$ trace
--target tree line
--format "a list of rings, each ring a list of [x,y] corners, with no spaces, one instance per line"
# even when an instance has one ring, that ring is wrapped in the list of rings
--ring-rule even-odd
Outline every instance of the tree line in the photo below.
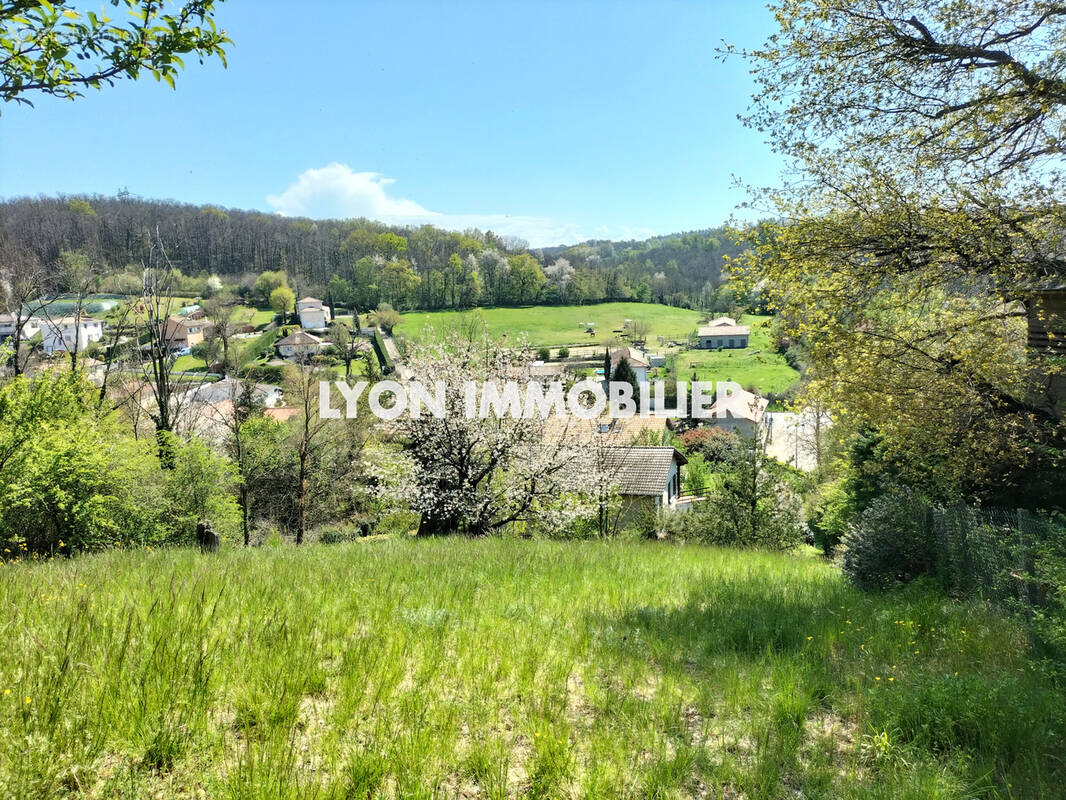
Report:
[[[615,300],[635,300],[687,307],[729,307],[732,298],[722,284],[725,259],[741,252],[722,229],[625,242],[595,241],[568,247],[530,249],[524,241],[474,229],[461,232],[447,231],[428,225],[413,227],[392,226],[365,219],[314,220],[247,211],[142,199],[123,191],[115,196],[63,196],[13,199],[0,204],[0,269],[6,272],[54,268],[64,252],[82,251],[113,273],[136,272],[149,258],[153,242],[165,242],[170,261],[181,274],[252,285],[258,273],[285,270],[299,292],[338,293],[336,300],[372,309],[384,301],[398,308],[468,308],[477,305],[578,304]]]

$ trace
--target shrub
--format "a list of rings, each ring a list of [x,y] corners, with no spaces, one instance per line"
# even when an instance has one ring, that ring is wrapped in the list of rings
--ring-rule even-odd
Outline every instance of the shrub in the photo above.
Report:
[[[550,348],[543,346],[538,349],[537,354],[539,359],[543,361],[548,361],[551,357],[551,353]]]
[[[327,527],[319,531],[316,537],[312,537],[322,544],[335,544],[354,541],[360,537],[361,531],[359,527],[354,525],[340,525]]]
[[[714,426],[692,428],[683,432],[679,437],[682,448],[689,455],[701,454],[708,462],[714,463],[729,460],[735,453],[739,443],[738,435],[730,431]]]
[[[832,556],[845,533],[849,516],[851,512],[848,495],[840,481],[834,481],[822,487],[815,500],[811,511],[808,515],[808,524],[813,534],[815,545],[821,549],[825,555]]]
[[[859,586],[869,588],[883,587],[891,584],[908,582],[921,575],[932,573],[936,563],[936,547],[926,522],[929,506],[924,497],[913,490],[893,486],[882,496],[874,499],[847,530],[842,541],[843,552],[842,565],[844,572]]]
[[[245,377],[257,382],[277,385],[282,383],[284,379],[284,365],[253,365],[244,369],[241,374]]]
[[[379,535],[408,536],[418,528],[420,516],[415,512],[409,511],[396,511],[386,515],[374,526],[374,534]]]
[[[264,332],[254,339],[249,342],[241,351],[240,356],[240,362],[241,366],[248,365],[257,360],[268,356],[272,354],[274,345],[279,336],[279,329],[273,328]]]
[[[565,359],[570,356],[570,352],[568,347],[564,346],[558,349],[557,353],[558,359]]]

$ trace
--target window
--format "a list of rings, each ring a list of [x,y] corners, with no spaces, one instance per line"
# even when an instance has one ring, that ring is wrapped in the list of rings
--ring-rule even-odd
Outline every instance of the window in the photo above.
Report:
[[[731,348],[734,348],[735,346],[735,340],[730,338],[728,346]]]

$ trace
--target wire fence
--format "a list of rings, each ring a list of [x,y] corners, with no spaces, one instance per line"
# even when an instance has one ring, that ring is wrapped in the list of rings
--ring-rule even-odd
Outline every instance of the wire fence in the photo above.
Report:
[[[1047,602],[1048,588],[1037,575],[1036,565],[1042,550],[1061,534],[1049,519],[1024,510],[960,506],[944,508],[922,508],[925,531],[935,557],[934,572],[950,591],[963,595],[975,596],[1012,607],[1028,615]]]

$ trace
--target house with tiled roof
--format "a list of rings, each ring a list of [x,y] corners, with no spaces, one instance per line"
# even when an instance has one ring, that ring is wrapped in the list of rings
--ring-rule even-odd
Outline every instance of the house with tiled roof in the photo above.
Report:
[[[294,330],[291,334],[275,342],[275,346],[278,352],[282,357],[303,359],[321,353],[327,345],[323,340],[303,330]]]
[[[195,317],[179,315],[174,315],[167,318],[164,328],[164,340],[171,351],[190,349],[203,342],[208,334],[211,326],[209,321],[202,317]]]
[[[328,327],[331,320],[331,314],[329,309],[322,301],[312,297],[305,297],[297,302],[296,307],[302,328],[312,330],[322,330]]]
[[[641,507],[655,509],[675,506],[681,493],[681,467],[688,461],[681,452],[670,446],[607,446],[600,451],[600,466],[609,483],[616,486],[621,499],[629,506],[627,513],[631,513]]]
[[[639,385],[648,381],[648,371],[650,367],[650,363],[646,356],[640,351],[630,347],[623,347],[621,348],[615,348],[610,350],[610,355],[612,374],[622,359],[626,360],[636,376]]]
[[[716,427],[738,433],[743,436],[754,436],[765,421],[765,414],[769,401],[745,390],[737,390],[724,398],[716,399],[709,409],[710,417],[709,422]]]

